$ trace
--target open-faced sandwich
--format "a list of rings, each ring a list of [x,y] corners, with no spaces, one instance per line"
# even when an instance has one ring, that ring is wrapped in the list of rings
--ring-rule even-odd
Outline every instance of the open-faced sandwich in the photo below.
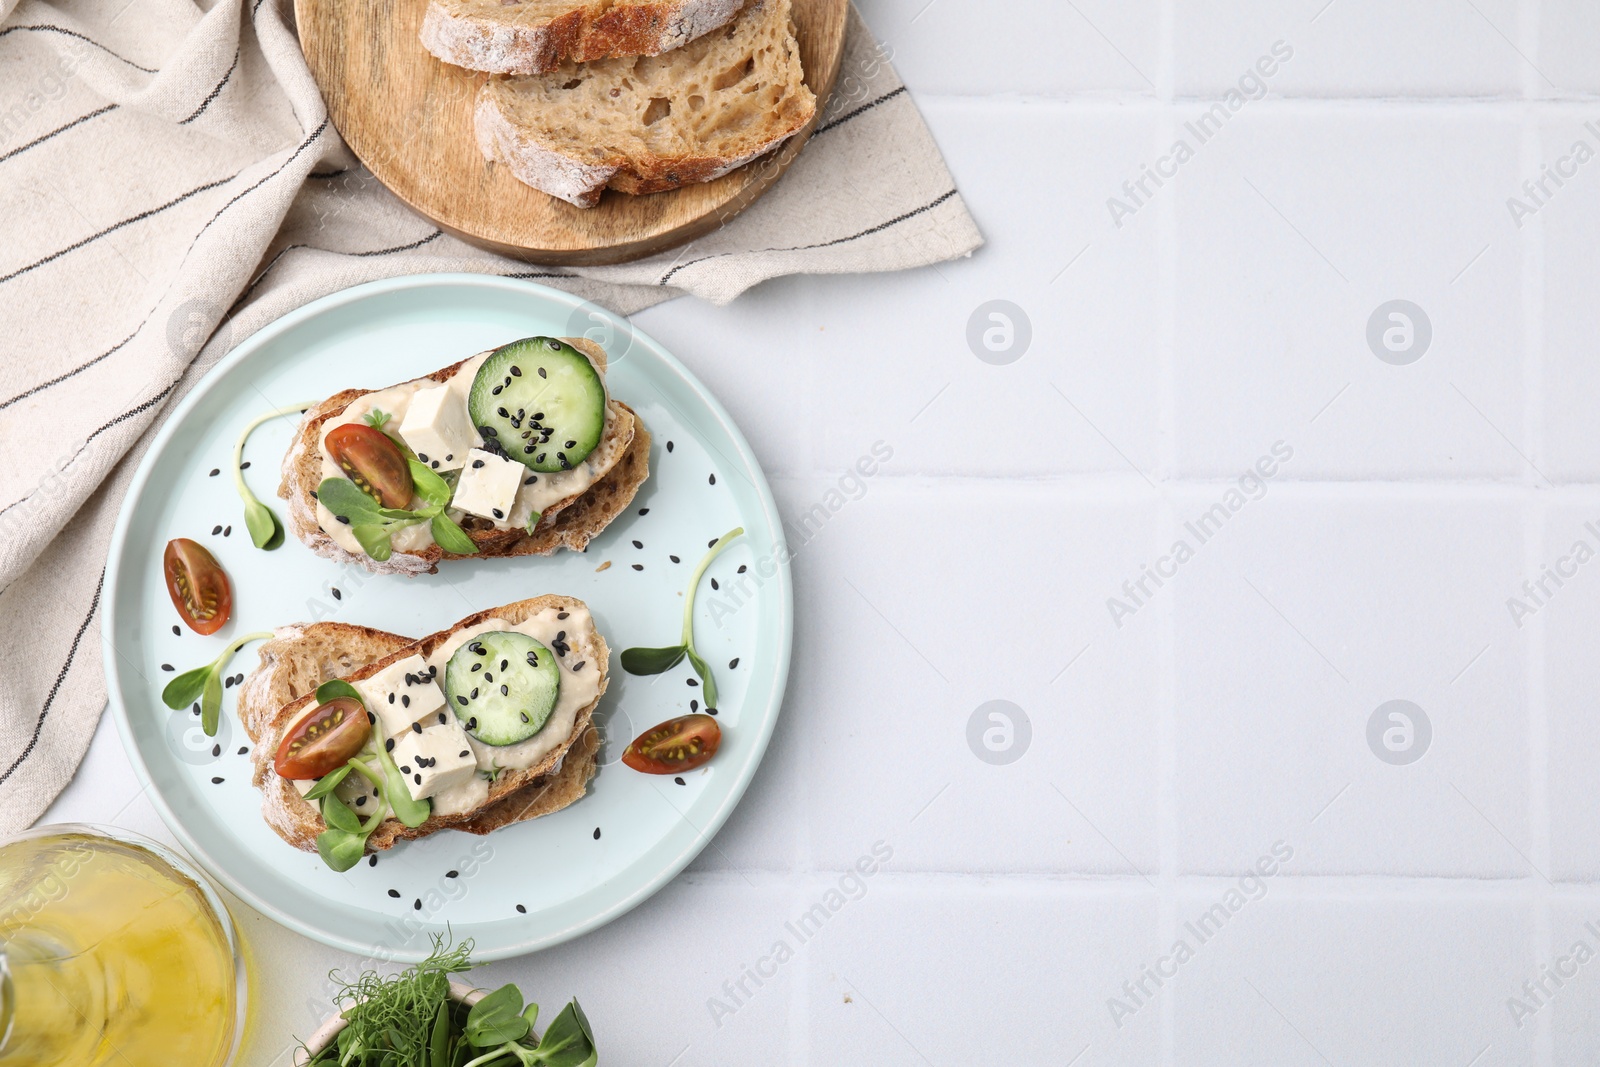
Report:
[[[474,614],[447,630],[416,640],[357,626],[326,622],[280,628],[260,649],[260,664],[241,686],[237,714],[255,744],[253,782],[264,793],[263,817],[284,840],[298,849],[318,852],[336,870],[348,869],[365,853],[448,828],[483,834],[515,822],[560,810],[582,796],[594,770],[599,738],[591,718],[607,685],[609,650],[583,601],[547,594]]]
[[[541,337],[518,340],[420,378],[376,391],[346,390],[309,409],[284,460],[279,496],[288,501],[288,528],[317,554],[342,562],[358,562],[374,572],[412,574],[436,571],[440,559],[551,553],[562,547],[581,550],[625,508],[648,475],[649,434],[633,410],[607,393],[605,350],[588,339]]]

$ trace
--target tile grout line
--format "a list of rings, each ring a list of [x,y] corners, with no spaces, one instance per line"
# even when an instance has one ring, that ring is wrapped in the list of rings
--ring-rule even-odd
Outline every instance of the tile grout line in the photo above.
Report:
[[[1549,781],[1549,721],[1545,672],[1546,617],[1542,614],[1534,618],[1525,643],[1528,746],[1527,759],[1530,844],[1533,858],[1541,871],[1550,871],[1552,859]],[[1520,266],[1524,393],[1524,438],[1528,452],[1545,464],[1544,328],[1543,321],[1545,248],[1542,224],[1525,228],[1520,245],[1522,260]],[[1529,102],[1520,121],[1519,156],[1527,173],[1538,173],[1543,143],[1539,117],[1543,110],[1535,102],[1541,87],[1536,79],[1537,71],[1524,67],[1523,92]],[[1535,968],[1554,942],[1553,890],[1547,883],[1532,886],[1531,956]],[[1531,573],[1538,573],[1548,525],[1548,505],[1536,495],[1522,515],[1527,542],[1523,554]],[[1532,0],[1520,6],[1519,34],[1523,50],[1537,59],[1542,15],[1541,0]],[[1553,1012],[1541,1012],[1535,1020],[1533,1043],[1536,1062],[1547,1067],[1555,1062]]]
[[[1157,616],[1158,701],[1157,736],[1158,790],[1157,952],[1176,939],[1178,920],[1178,863],[1176,713],[1175,593],[1160,605]],[[1158,453],[1158,475],[1164,483],[1177,474],[1177,413],[1176,390],[1177,220],[1175,202],[1180,188],[1157,204],[1158,395],[1160,407],[1157,424],[1162,435]],[[1175,42],[1176,0],[1161,0],[1159,15],[1159,74],[1162,116],[1157,135],[1170,143],[1177,121],[1173,100],[1176,81]],[[1164,1067],[1176,1064],[1176,991],[1170,991],[1158,1004],[1159,1057]],[[1162,490],[1154,549],[1159,554],[1163,535],[1177,524],[1175,506],[1169,493]]]

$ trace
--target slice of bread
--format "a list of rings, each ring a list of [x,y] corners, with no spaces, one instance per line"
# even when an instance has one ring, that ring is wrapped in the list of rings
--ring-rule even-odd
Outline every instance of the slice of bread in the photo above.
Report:
[[[279,496],[288,502],[287,529],[317,554],[340,563],[359,565],[375,573],[416,574],[436,572],[439,560],[518,555],[549,555],[562,547],[580,551],[627,507],[648,475],[650,435],[631,408],[612,398],[605,432],[594,454],[611,456],[614,464],[587,490],[545,507],[534,531],[499,529],[486,520],[468,516],[460,524],[480,549],[473,557],[447,553],[434,543],[415,553],[395,551],[386,562],[346,550],[321,528],[314,493],[322,478],[320,443],[323,425],[368,391],[346,389],[307,411],[283,462]],[[603,371],[607,356],[600,346],[584,337],[561,339],[585,352]],[[455,376],[464,361],[427,375],[428,380],[443,382]]]
[[[522,182],[581,207],[594,207],[606,187],[632,194],[652,193],[713,180],[775,148],[813,121],[817,99],[806,85],[790,17],[790,0],[752,0],[749,9],[729,26],[664,55],[567,65],[544,75],[489,79],[479,92],[475,118],[479,146],[486,157],[504,164]]]
[[[515,624],[549,608],[587,610],[582,600],[548,594],[480,612],[445,630],[417,641],[365,627],[324,622],[280,628],[260,649],[261,663],[240,688],[237,715],[252,739],[253,784],[264,792],[263,817],[279,836],[297,849],[316,851],[315,839],[326,827],[316,806],[273,770],[273,759],[285,731],[315,702],[315,686],[333,677],[361,680],[414,653],[426,655],[455,632],[493,617]],[[490,784],[487,801],[473,811],[431,816],[420,827],[408,828],[393,818],[380,825],[368,839],[368,851],[387,850],[398,841],[422,837],[446,828],[485,834],[503,826],[560,810],[583,796],[595,772],[599,738],[591,719],[600,695],[579,710],[571,735],[531,768],[504,772]],[[594,632],[571,638],[572,650],[599,670],[599,695],[606,691],[610,650],[601,636]]]
[[[682,46],[733,19],[745,0],[430,0],[419,35],[423,46],[440,60],[472,70],[508,74],[540,74],[554,69],[564,62],[582,62],[622,56],[657,55]]]

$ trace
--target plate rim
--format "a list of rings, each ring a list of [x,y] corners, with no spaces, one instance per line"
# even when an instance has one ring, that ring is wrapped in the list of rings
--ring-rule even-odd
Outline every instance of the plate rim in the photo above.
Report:
[[[682,850],[619,901],[591,917],[550,933],[504,943],[474,953],[475,965],[517,957],[554,947],[608,925],[659,892],[697,858],[735,810],[761,766],[782,709],[792,657],[794,630],[792,577],[786,535],[768,480],[745,436],[715,395],[668,348],[620,314],[569,292],[524,279],[464,272],[439,272],[373,280],[326,294],[274,319],[242,341],[210,368],[165,418],[134,472],[124,499],[131,500],[144,491],[165,444],[191,412],[247,358],[280,335],[333,310],[399,290],[439,287],[482,287],[542,298],[573,309],[587,305],[618,321],[626,330],[654,347],[667,369],[679,376],[727,432],[751,478],[760,510],[773,532],[779,635],[773,684],[764,697],[770,708],[755,739],[752,757],[735,778],[723,801],[711,813]],[[232,876],[190,832],[156,784],[135,737],[128,709],[122,698],[123,677],[113,639],[114,621],[119,615],[119,572],[135,508],[120,508],[108,549],[100,625],[101,657],[107,683],[107,699],[121,743],[139,782],[168,830],[205,873],[259,913],[302,936],[337,949],[389,961],[415,963],[425,955],[408,949],[376,944],[319,929],[261,896],[246,882]]]

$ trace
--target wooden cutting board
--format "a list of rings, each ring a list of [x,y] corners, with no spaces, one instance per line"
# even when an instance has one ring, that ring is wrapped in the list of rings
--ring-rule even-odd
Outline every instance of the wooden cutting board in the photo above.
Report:
[[[326,100],[334,126],[368,169],[408,206],[452,235],[508,256],[553,265],[613,264],[655,254],[703,235],[734,217],[775,183],[809,138],[816,120],[773,153],[712,182],[642,197],[607,191],[598,206],[584,210],[530,188],[481,156],[473,130],[473,104],[485,75],[442,63],[423,48],[417,35],[428,0],[294,0],[299,37],[311,71]],[[820,116],[839,71],[849,0],[793,0],[794,21],[807,83],[818,98]]]

